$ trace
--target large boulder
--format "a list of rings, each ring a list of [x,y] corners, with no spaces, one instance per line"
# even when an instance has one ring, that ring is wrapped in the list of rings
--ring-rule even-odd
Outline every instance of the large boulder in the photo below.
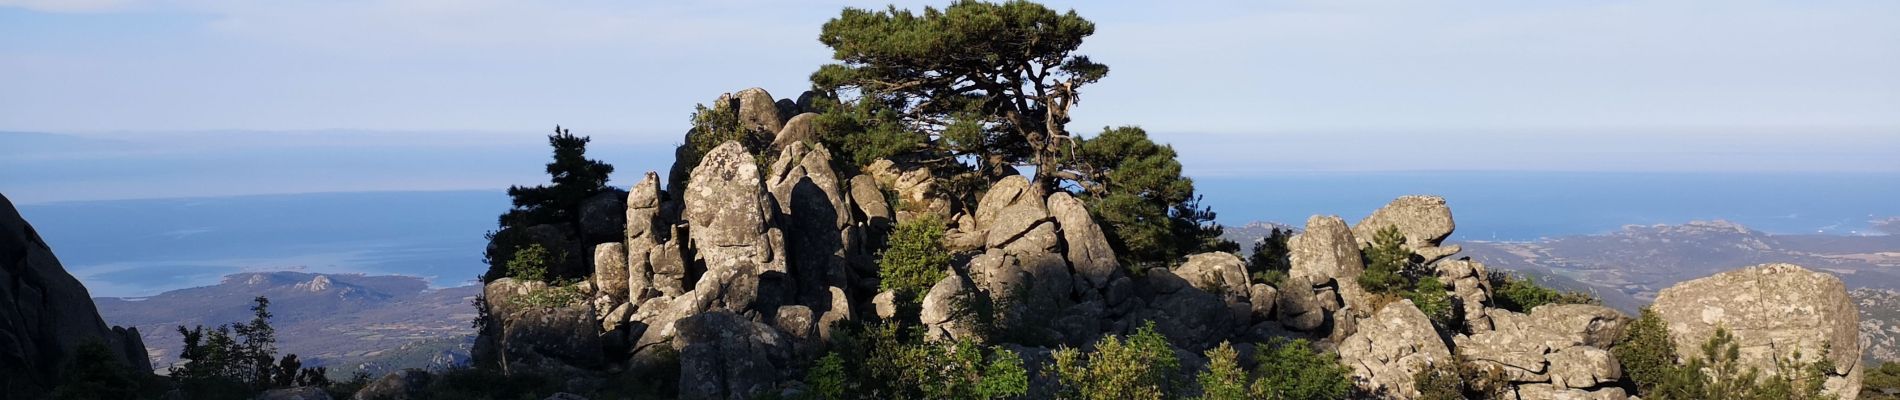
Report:
[[[891,160],[881,159],[864,168],[864,173],[872,176],[879,185],[895,193],[898,203],[893,205],[897,223],[909,221],[925,213],[948,217],[951,210],[957,208],[952,199],[937,192],[938,178],[928,166],[907,164],[900,164]]]
[[[1249,280],[1246,271],[1246,264],[1232,253],[1221,252],[1198,253],[1187,257],[1187,261],[1175,268],[1174,274],[1186,280],[1192,286],[1202,291],[1221,296],[1223,300],[1232,303],[1245,303],[1250,294]]]
[[[1374,239],[1376,232],[1387,227],[1396,227],[1405,238],[1407,247],[1429,263],[1445,258],[1458,252],[1460,248],[1456,245],[1440,247],[1442,243],[1456,228],[1449,208],[1442,197],[1409,195],[1402,196],[1363,219],[1352,228],[1354,236],[1362,243],[1369,243]]]
[[[580,205],[580,214],[578,224],[581,233],[589,242],[598,241],[616,240],[622,235],[626,225],[626,215],[624,211],[627,207],[626,202],[628,193],[617,189],[607,189],[587,199]]]
[[[1859,315],[1841,280],[1832,275],[1789,264],[1763,264],[1684,282],[1663,290],[1651,307],[1664,320],[1681,357],[1691,357],[1720,327],[1732,333],[1740,351],[1739,361],[1745,366],[1758,368],[1769,373],[1778,373],[1776,359],[1789,357],[1798,351],[1807,362],[1825,358],[1834,364],[1825,386],[1829,392],[1844,399],[1853,400],[1860,390],[1861,350],[1858,337]]]
[[[627,252],[625,243],[619,242],[597,244],[593,256],[595,269],[592,279],[597,292],[596,309],[609,310],[628,301],[630,283]]]
[[[751,399],[767,393],[778,380],[780,368],[789,356],[790,343],[778,331],[769,326],[749,320],[727,311],[714,311],[700,314],[677,321],[677,336],[673,337],[672,344],[680,357],[679,399]]]
[[[1353,233],[1360,241],[1369,242],[1377,231],[1389,226],[1396,227],[1406,239],[1408,245],[1414,247],[1438,246],[1454,231],[1455,227],[1451,212],[1443,197],[1432,196],[1409,195],[1400,197],[1366,217],[1353,227]]]
[[[117,360],[138,373],[148,373],[152,368],[137,330],[109,326],[104,323],[87,289],[65,270],[48,245],[5,197],[0,194],[0,311],[0,350],[0,398],[31,398],[44,395],[53,382],[61,382],[62,363],[71,359],[81,345],[91,342],[102,343]]]
[[[1063,239],[1067,246],[1067,258],[1076,274],[1086,278],[1096,289],[1105,288],[1120,265],[1106,238],[1104,231],[1093,219],[1082,202],[1064,192],[1058,192],[1049,196],[1046,202],[1048,211],[1055,219],[1060,226]]]
[[[1365,268],[1354,231],[1348,228],[1338,216],[1322,216],[1316,215],[1309,218],[1304,232],[1296,235],[1288,240],[1289,257],[1291,262],[1290,277],[1301,277],[1316,285],[1321,285],[1341,279],[1352,279],[1362,274]]]
[[[489,282],[484,288],[484,296],[488,309],[482,340],[488,343],[477,343],[488,350],[475,352],[486,361],[510,365],[596,367],[604,364],[604,353],[600,337],[601,325],[591,302],[577,298],[566,304],[545,304],[548,291],[562,290],[537,281],[520,281],[509,277]]]
[[[1448,286],[1463,312],[1466,331],[1479,332],[1492,329],[1492,323],[1489,317],[1487,304],[1491,303],[1491,288],[1488,278],[1488,271],[1482,263],[1463,259],[1441,261],[1433,264],[1437,277]]]
[[[417,369],[409,369],[384,375],[373,381],[359,390],[351,396],[351,400],[404,400],[422,397],[427,385],[433,380],[433,376],[425,371]]]
[[[1374,392],[1384,392],[1395,398],[1410,399],[1420,396],[1414,381],[1415,374],[1425,369],[1450,367],[1453,361],[1450,350],[1436,332],[1427,316],[1407,299],[1384,306],[1369,320],[1364,322],[1357,332],[1338,343],[1338,350],[1342,361],[1352,369],[1354,378],[1363,389]]]
[[[1166,269],[1155,268],[1148,271],[1140,278],[1148,307],[1134,311],[1128,318],[1130,331],[1139,327],[1138,322],[1153,321],[1157,331],[1167,338],[1175,346],[1197,353],[1212,347],[1232,336],[1235,331],[1247,326],[1243,319],[1236,319],[1235,309],[1232,304],[1224,301],[1220,296],[1200,290],[1190,285],[1188,281]],[[1249,308],[1240,308],[1242,316]]]
[[[741,127],[750,131],[773,135],[782,130],[784,123],[777,106],[777,102],[770,93],[763,89],[754,87],[742,90],[731,96]]]
[[[778,130],[771,144],[770,151],[779,151],[793,143],[801,142],[812,143],[821,142],[817,136],[816,121],[818,114],[806,112],[795,115],[787,120],[782,128]]]
[[[1300,331],[1312,331],[1318,328],[1327,320],[1328,312],[1322,305],[1314,292],[1312,283],[1305,277],[1289,277],[1278,294],[1278,315],[1282,324],[1288,328]]]
[[[990,226],[996,222],[1005,209],[1026,202],[1042,203],[1031,193],[1029,180],[1019,175],[1011,175],[993,183],[980,199],[977,208],[974,213],[974,227],[969,231],[978,232],[988,230]]]
[[[932,340],[955,340],[973,337],[977,333],[981,323],[976,308],[982,300],[977,297],[971,283],[967,282],[967,278],[957,274],[950,274],[935,284],[926,294],[921,303],[920,322],[926,326],[925,338]]]
[[[851,223],[851,213],[841,181],[831,168],[831,155],[823,146],[804,142],[795,142],[786,146],[774,163],[767,183],[784,219],[779,221],[779,228],[786,232],[787,255],[792,277],[797,280],[797,297],[801,303],[815,307],[826,305],[829,300],[828,287],[849,285],[845,248],[845,237],[840,233]]]
[[[656,172],[647,172],[644,179],[632,187],[627,198],[625,237],[623,243],[627,281],[626,285],[629,303],[637,306],[647,299],[660,296],[675,296],[684,291],[681,282],[683,269],[673,276],[666,276],[656,265],[656,259],[664,258],[662,244],[668,240],[672,226],[662,218],[661,207],[667,196],[659,188],[659,178]],[[609,286],[602,284],[597,286],[604,288]]]
[[[783,300],[784,280],[788,271],[784,257],[784,237],[774,222],[777,204],[766,191],[756,159],[738,142],[727,142],[708,152],[692,173],[684,197],[683,219],[689,224],[691,247],[704,266],[704,273],[694,285],[694,291],[706,292],[714,308],[742,312],[753,309],[772,313]],[[771,298],[775,292],[781,298]]]

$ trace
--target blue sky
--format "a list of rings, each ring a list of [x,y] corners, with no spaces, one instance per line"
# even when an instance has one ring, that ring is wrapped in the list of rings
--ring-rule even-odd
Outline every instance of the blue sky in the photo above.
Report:
[[[1098,22],[1098,32],[1081,51],[1113,67],[1107,80],[1087,88],[1072,126],[1083,133],[1107,125],[1139,124],[1181,150],[1191,175],[1218,176],[1292,170],[1725,171],[1900,171],[1900,88],[1900,1],[1372,1],[1049,2]],[[815,40],[820,25],[844,6],[881,7],[884,2],[712,1],[705,2],[364,0],[0,0],[0,131],[54,132],[102,137],[144,154],[171,148],[170,158],[189,159],[211,151],[248,152],[245,142],[289,153],[399,147],[459,154],[453,147],[534,148],[550,125],[561,124],[610,144],[662,146],[678,142],[692,105],[741,88],[760,85],[780,97],[794,97],[830,52]],[[439,189],[493,187],[494,181],[444,176],[420,186]],[[370,185],[310,185],[275,183],[331,190],[415,187],[419,182],[391,181]],[[615,156],[642,169],[667,151],[644,148]],[[37,152],[10,156],[15,164],[84,158]],[[95,184],[68,179],[38,188],[66,193]],[[536,151],[521,151],[522,179],[534,179]],[[282,137],[281,131],[320,131],[345,128],[354,134]],[[299,171],[330,175],[320,153]],[[17,175],[0,190],[25,187]],[[205,193],[277,192],[242,188]]]

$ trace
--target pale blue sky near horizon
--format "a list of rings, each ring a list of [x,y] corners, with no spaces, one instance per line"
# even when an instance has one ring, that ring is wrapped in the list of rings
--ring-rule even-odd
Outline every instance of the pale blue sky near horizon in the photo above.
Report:
[[[1,138],[0,189],[13,197],[44,201],[326,191],[487,188],[536,182],[543,134],[558,123],[610,145],[594,154],[622,166],[622,175],[662,169],[693,105],[742,88],[760,85],[780,97],[797,96],[810,72],[831,58],[816,38],[821,25],[845,6],[883,7],[884,1],[710,1],[706,2],[470,1],[0,0],[0,131],[62,133],[84,139],[50,151]],[[1227,177],[1287,171],[1483,171],[1900,172],[1900,83],[1900,2],[1873,0],[1805,1],[1352,1],[1046,2],[1096,21],[1098,29],[1081,51],[1111,66],[1109,78],[1086,89],[1072,126],[1082,133],[1106,125],[1140,125],[1181,151],[1190,176]],[[431,169],[391,175],[392,166]],[[506,158],[503,166],[470,157]],[[947,3],[903,1],[901,7]]]

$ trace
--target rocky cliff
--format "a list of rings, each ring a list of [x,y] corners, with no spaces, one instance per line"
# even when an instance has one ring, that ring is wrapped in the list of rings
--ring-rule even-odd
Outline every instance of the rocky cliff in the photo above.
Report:
[[[134,370],[150,373],[151,365],[137,329],[108,326],[103,322],[86,288],[63,268],[48,244],[44,242],[4,195],[0,195],[0,393],[9,398],[29,398],[37,393],[42,394],[62,380],[61,372],[81,345],[91,342],[103,344],[119,360]]]
[[[1224,342],[1255,343],[1278,337],[1309,338],[1336,349],[1362,391],[1396,399],[1421,396],[1414,378],[1419,371],[1449,368],[1462,361],[1500,372],[1507,399],[1630,398],[1620,364],[1610,351],[1632,318],[1610,308],[1585,304],[1545,305],[1520,313],[1496,307],[1485,264],[1455,256],[1461,248],[1444,243],[1456,226],[1443,197],[1403,196],[1352,226],[1336,216],[1314,216],[1289,243],[1292,270],[1277,286],[1254,281],[1239,256],[1223,253],[1192,254],[1173,267],[1131,271],[1118,261],[1100,226],[1080,201],[1063,192],[1043,193],[1019,175],[990,182],[980,194],[946,195],[929,168],[885,160],[860,171],[834,171],[829,151],[813,139],[798,102],[773,99],[761,89],[719,98],[749,126],[778,133],[763,150],[730,141],[675,167],[664,188],[657,173],[649,173],[625,195],[625,232],[619,240],[594,245],[592,278],[569,289],[582,292],[576,301],[546,304],[544,283],[499,279],[485,288],[488,309],[476,362],[513,368],[551,368],[583,374],[593,371],[669,371],[677,365],[680,398],[747,398],[776,391],[781,383],[798,379],[841,321],[887,319],[898,313],[893,292],[879,292],[873,242],[893,224],[933,213],[950,222],[943,245],[957,253],[919,303],[918,319],[930,340],[970,339],[1007,345],[1034,361],[1058,346],[1084,347],[1107,335],[1126,335],[1151,321],[1190,367],[1205,362],[1194,355]],[[1715,305],[1723,312],[1664,313],[1686,339],[1712,325],[1736,327],[1750,349],[1812,334],[1790,344],[1824,347],[1840,368],[1828,388],[1850,400],[1858,389],[1857,365],[1840,355],[1858,355],[1853,305],[1836,279],[1788,265],[1717,288],[1664,291],[1685,304]],[[1451,327],[1436,323],[1413,302],[1368,292],[1358,284],[1372,232],[1396,227],[1417,262],[1442,281],[1458,317]],[[1774,298],[1773,308],[1734,302]],[[767,166],[754,154],[777,154]],[[1804,318],[1780,318],[1793,309]]]

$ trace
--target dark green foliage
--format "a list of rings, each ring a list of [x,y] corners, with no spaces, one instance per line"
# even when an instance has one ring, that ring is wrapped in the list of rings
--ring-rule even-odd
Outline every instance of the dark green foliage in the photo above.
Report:
[[[1530,279],[1499,271],[1489,272],[1487,277],[1493,289],[1493,300],[1497,306],[1515,312],[1526,313],[1538,306],[1548,304],[1597,304],[1601,302],[1587,293],[1579,292],[1562,292],[1540,286]]]
[[[1095,137],[1083,141],[1077,154],[1081,159],[1090,160],[1089,172],[1099,186],[1086,186],[1080,194],[1097,220],[1101,221],[1112,246],[1123,263],[1142,268],[1166,264],[1188,254],[1206,251],[1234,251],[1238,246],[1218,239],[1222,228],[1213,222],[1215,213],[1199,205],[1200,197],[1195,195],[1192,179],[1181,176],[1181,167],[1171,146],[1154,143],[1140,127],[1125,126],[1105,130]]]
[[[1880,364],[1876,367],[1867,369],[1863,375],[1863,387],[1858,398],[1864,400],[1900,400],[1900,363],[1888,361]]]
[[[1638,394],[1647,399],[1673,400],[1712,399],[1766,400],[1773,399],[1833,399],[1823,389],[1827,372],[1833,369],[1833,364],[1824,358],[1807,362],[1799,351],[1785,356],[1775,355],[1781,373],[1766,373],[1756,368],[1743,366],[1739,360],[1740,350],[1732,334],[1720,327],[1699,349],[1697,354],[1682,363],[1677,363],[1667,327],[1654,312],[1644,308],[1642,315],[1627,330],[1623,339],[1612,350],[1627,375],[1637,386]]]
[[[1165,338],[1155,330],[1154,323],[1151,321],[1125,340],[1112,336],[1105,337],[1095,344],[1094,351],[1085,354],[1073,348],[1061,348],[1053,353],[1055,361],[1054,370],[1063,387],[1063,397],[1071,399],[1106,400],[1111,399],[1166,399],[1175,389],[1174,374],[1180,367],[1179,362]]]
[[[169,374],[183,393],[195,399],[243,399],[263,390],[299,385],[321,386],[330,384],[328,379],[320,377],[324,370],[303,368],[295,355],[287,355],[281,359],[277,358],[275,330],[270,324],[269,299],[260,296],[253,299],[253,319],[247,323],[222,325],[208,330],[201,326],[188,329],[183,326],[176,327],[184,340],[180,358],[187,361],[184,365],[171,367]]]
[[[528,245],[516,251],[506,265],[506,276],[523,281],[546,281],[549,265],[555,262],[554,257],[539,243]]]
[[[808,397],[817,400],[842,400],[846,398],[849,381],[843,364],[843,360],[835,351],[819,359],[817,363],[808,370],[805,382],[809,388]]]
[[[1254,380],[1250,392],[1253,399],[1296,400],[1345,399],[1353,387],[1349,376],[1350,370],[1338,361],[1337,355],[1320,351],[1304,339],[1290,341],[1282,338],[1276,338],[1271,342],[1263,344],[1256,350],[1257,367],[1253,374]]]
[[[1644,308],[1637,319],[1631,323],[1611,350],[1621,365],[1625,375],[1636,385],[1639,393],[1654,393],[1661,387],[1672,385],[1671,381],[1682,378],[1678,374],[1676,350],[1668,335],[1667,327],[1659,315],[1650,309]]]
[[[1256,281],[1269,284],[1277,287],[1283,282],[1291,268],[1289,241],[1292,235],[1292,230],[1283,228],[1274,227],[1267,237],[1253,244],[1248,262],[1247,269],[1250,276]]]
[[[1215,348],[1204,353],[1208,360],[1206,369],[1197,374],[1197,380],[1201,387],[1201,400],[1243,400],[1248,398],[1248,377],[1246,372],[1240,367],[1236,352],[1228,342],[1222,342]]]
[[[1366,269],[1357,279],[1361,287],[1371,292],[1388,294],[1397,293],[1408,289],[1410,279],[1404,275],[1408,269],[1408,265],[1413,254],[1405,246],[1405,239],[1400,231],[1395,227],[1388,226],[1377,231],[1369,247],[1364,250]]]
[[[762,165],[769,165],[767,158],[777,155],[766,153],[770,144],[777,132],[769,132],[746,128],[740,119],[736,98],[709,108],[704,105],[696,105],[694,112],[690,116],[692,127],[686,136],[686,142],[676,154],[676,163],[690,168],[698,165],[706,154],[715,148],[729,141],[738,141],[747,151],[755,156],[755,161]],[[675,192],[680,192],[685,188],[687,175],[671,176],[668,188]]]
[[[1507,377],[1501,369],[1496,367],[1482,367],[1470,362],[1461,354],[1457,354],[1448,364],[1435,365],[1429,368],[1422,369],[1413,375],[1415,387],[1421,394],[1420,399],[1427,400],[1500,399],[1517,398],[1506,394],[1511,393]]]
[[[856,171],[879,159],[895,158],[901,155],[930,151],[928,135],[906,128],[901,122],[896,111],[884,103],[875,101],[863,101],[843,103],[831,98],[821,96],[814,99],[812,106],[818,113],[814,126],[817,135],[839,164],[833,167],[839,171]]]
[[[111,350],[102,342],[95,340],[88,340],[77,347],[61,376],[63,382],[52,391],[52,398],[63,400],[113,400],[134,398],[139,392],[140,382],[134,379],[133,372],[112,354]]]
[[[982,346],[968,339],[949,343],[924,342],[920,331],[902,329],[892,323],[877,323],[842,330],[831,347],[839,352],[826,356],[813,370],[808,385],[818,382],[823,384],[820,398],[899,399],[983,399],[1016,397],[1027,391],[1027,375],[1017,354],[1000,348]],[[825,364],[834,356],[842,367],[834,369]],[[845,379],[834,379],[840,370]],[[840,397],[821,397],[841,393]]]
[[[1452,303],[1447,287],[1436,277],[1427,276],[1417,279],[1412,288],[1401,293],[1402,297],[1412,301],[1414,305],[1436,324],[1442,327],[1451,327],[1456,326],[1459,311]]]
[[[1411,300],[1415,306],[1431,318],[1435,325],[1442,329],[1458,326],[1460,319],[1459,310],[1453,305],[1446,286],[1424,267],[1414,262],[1414,254],[1406,247],[1404,235],[1395,227],[1388,226],[1377,231],[1369,246],[1364,249],[1366,269],[1356,280],[1361,287],[1372,293]]]
[[[963,154],[977,156],[978,169],[996,174],[1011,164],[1035,163],[1038,184],[1058,170],[1054,157],[1068,136],[1064,126],[1078,89],[1105,77],[1108,68],[1073,52],[1094,30],[1094,25],[1073,12],[1058,13],[1039,4],[1018,1],[999,4],[963,0],[941,10],[927,6],[920,14],[892,7],[882,11],[848,8],[824,25],[818,40],[834,50],[833,57],[841,63],[823,66],[810,77],[815,88],[824,93],[855,92],[860,102],[877,102],[890,109],[903,126],[926,130],[944,138]]]
[[[883,251],[878,262],[881,289],[895,291],[901,301],[917,304],[933,285],[945,277],[951,261],[951,255],[941,242],[947,228],[946,223],[938,215],[926,213],[914,219],[897,225],[888,240],[888,248]]]
[[[507,262],[514,259],[514,252],[535,241],[524,232],[531,226],[548,224],[577,224],[582,203],[589,198],[609,189],[606,183],[614,169],[611,165],[585,157],[586,146],[591,138],[573,135],[568,131],[557,126],[554,133],[547,137],[553,152],[553,161],[545,165],[551,184],[530,187],[512,186],[507,190],[513,207],[498,218],[498,230],[487,234],[491,245],[484,252],[484,262],[490,266],[481,279],[485,283],[507,276]],[[568,279],[579,276],[560,276]]]

